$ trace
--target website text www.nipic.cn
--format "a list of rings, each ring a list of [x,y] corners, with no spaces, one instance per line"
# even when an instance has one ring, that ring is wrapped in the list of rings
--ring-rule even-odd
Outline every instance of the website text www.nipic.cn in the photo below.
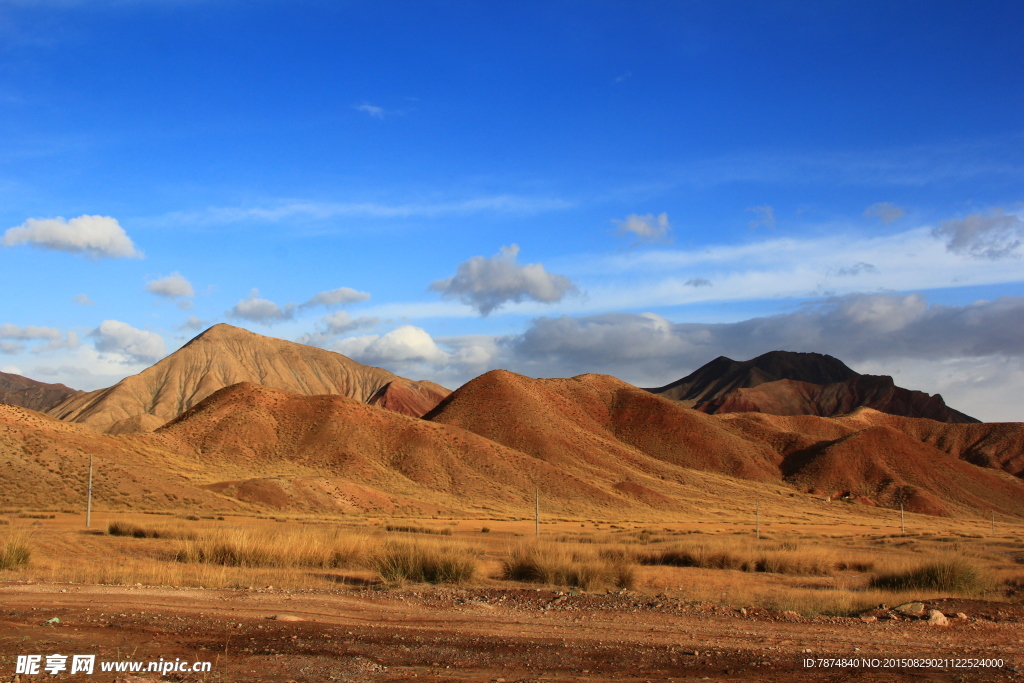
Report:
[[[80,673],[89,675],[95,672],[157,673],[163,676],[172,673],[190,673],[211,672],[212,662],[206,661],[168,660],[162,658],[158,661],[104,660],[97,662],[96,655],[66,655],[60,654],[36,655],[17,655],[15,674],[26,675],[55,675],[66,672],[72,674]]]

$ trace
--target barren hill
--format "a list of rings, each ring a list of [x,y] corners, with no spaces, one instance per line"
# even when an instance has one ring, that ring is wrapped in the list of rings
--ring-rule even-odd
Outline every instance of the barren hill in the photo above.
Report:
[[[762,481],[786,481],[800,488],[892,507],[904,503],[906,508],[936,515],[967,509],[998,509],[1024,515],[1024,482],[1009,476],[997,462],[1019,463],[1024,457],[1024,443],[1012,441],[1024,426],[1007,430],[1001,425],[942,425],[928,420],[894,417],[866,408],[847,418],[783,417],[746,413],[705,415],[607,376],[586,375],[570,379],[535,380],[504,371],[494,371],[468,382],[424,418],[456,425],[551,463],[581,463],[608,478],[640,470],[667,481],[687,479],[675,467]],[[985,460],[980,445],[1004,457]]]
[[[191,478],[202,471],[202,462],[184,457],[147,435],[107,436],[83,426],[61,421],[28,409],[0,404],[0,505],[7,507],[37,509],[84,508],[90,455],[94,456],[94,498],[104,509],[160,509],[173,508],[240,509],[239,503],[191,485]]]
[[[0,403],[25,407],[34,410],[43,410],[63,400],[81,392],[61,384],[50,384],[36,381],[20,375],[0,372]]]
[[[860,375],[834,357],[822,354],[773,351],[743,363],[720,356],[684,378],[665,386],[648,391],[683,403],[705,413],[760,412],[777,415],[804,415],[835,416],[848,413],[859,407],[867,407],[894,415],[924,418],[950,423],[976,423],[980,421],[946,406],[941,396],[897,387],[890,376]]]
[[[220,389],[241,382],[250,382],[304,395],[335,394],[366,402],[389,383],[398,380],[411,387],[410,391],[417,392],[420,386],[380,368],[362,365],[340,354],[300,344],[267,337],[225,324],[218,324],[205,331],[180,349],[139,374],[124,379],[113,387],[73,396],[48,409],[46,413],[63,420],[80,423],[106,433],[145,432],[159,427]],[[423,393],[433,396],[442,388],[431,383],[423,388]]]
[[[926,420],[889,416],[866,408],[842,418],[741,413],[706,415],[604,375],[586,375],[570,379],[538,380],[494,370],[461,387],[421,420],[336,394],[306,396],[243,382],[219,390],[152,434],[107,435],[14,406],[0,406],[0,502],[11,506],[80,505],[89,454],[97,456],[97,500],[103,509],[281,509],[388,514],[521,514],[532,508],[534,491],[540,489],[546,511],[566,515],[630,514],[635,518],[715,514],[747,509],[752,496],[797,496],[792,505],[822,504],[827,496],[933,514],[970,515],[989,510],[1024,517],[1024,483],[997,466],[1014,467],[1021,460],[1021,425],[946,425]]]
[[[176,441],[208,462],[211,473],[232,473],[240,479],[211,482],[211,488],[258,504],[313,504],[317,507],[340,510],[374,508],[390,512],[409,507],[433,506],[434,510],[526,508],[532,501],[535,487],[566,507],[574,503],[585,507],[597,500],[614,503],[615,496],[596,483],[456,427],[416,419],[338,395],[300,396],[246,382],[223,389],[157,431],[156,436]],[[296,466],[307,474],[295,481]]]

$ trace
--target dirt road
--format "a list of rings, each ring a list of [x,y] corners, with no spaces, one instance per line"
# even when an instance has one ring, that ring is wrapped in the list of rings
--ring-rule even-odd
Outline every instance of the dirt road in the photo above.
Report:
[[[450,589],[429,587],[383,590],[370,588],[333,591],[221,590],[0,583],[0,681],[220,681],[320,683],[330,681],[691,681],[1024,681],[1024,606],[948,599],[927,605],[948,614],[967,613],[968,619],[950,619],[949,626],[932,626],[918,619],[804,618],[792,615],[688,603],[665,595],[631,593],[575,594],[544,590]],[[94,674],[15,674],[17,656],[37,654],[45,666],[47,655],[97,655]],[[209,673],[122,674],[100,671],[101,662],[142,662],[160,661],[210,662]],[[1002,659],[1002,666],[959,667],[957,660]],[[820,662],[828,657],[858,661],[858,666],[821,668]],[[943,659],[930,667],[914,667],[891,659]],[[814,660],[818,666],[807,668],[803,660]]]

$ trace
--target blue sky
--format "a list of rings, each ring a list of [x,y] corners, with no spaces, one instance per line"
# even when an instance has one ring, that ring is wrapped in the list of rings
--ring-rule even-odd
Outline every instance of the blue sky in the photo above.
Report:
[[[742,360],[774,348],[831,353],[861,372],[893,374],[900,385],[943,394],[952,406],[987,420],[1024,420],[1018,393],[1024,385],[1024,92],[1022,3],[864,2],[357,2],[190,0],[0,0],[0,274],[0,369],[86,389],[103,387],[144,368],[216,321],[328,348],[411,377],[435,379],[451,387],[495,366],[543,377],[602,371],[644,386],[667,384],[721,354]]]

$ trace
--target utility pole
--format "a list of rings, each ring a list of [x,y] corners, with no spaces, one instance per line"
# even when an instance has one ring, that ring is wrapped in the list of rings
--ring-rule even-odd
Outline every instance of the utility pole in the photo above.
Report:
[[[760,539],[759,520],[759,501],[757,501],[755,511],[755,533],[758,540]]]
[[[90,452],[87,498],[86,523],[86,527],[91,527],[91,508],[93,484],[93,454]]]
[[[540,532],[539,527],[539,518],[540,514],[539,499],[539,487],[535,489],[535,535],[538,536]]]

